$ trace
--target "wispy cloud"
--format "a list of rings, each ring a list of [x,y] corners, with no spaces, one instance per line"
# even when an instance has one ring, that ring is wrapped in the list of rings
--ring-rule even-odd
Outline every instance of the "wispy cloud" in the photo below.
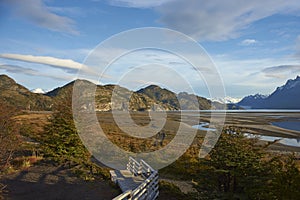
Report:
[[[75,26],[75,22],[71,19],[67,17],[58,15],[53,12],[53,8],[49,7],[41,0],[4,0],[1,2],[8,6],[12,9],[13,13],[13,14],[34,24],[41,27],[46,28],[53,31],[69,33],[71,34],[78,35],[79,33]]]
[[[258,43],[255,39],[246,39],[244,40],[240,43],[240,44],[244,46],[248,46]]]
[[[162,5],[169,2],[176,1],[174,0],[111,0],[109,1],[111,5],[119,6],[124,7],[144,8],[148,8],[155,7]]]
[[[58,75],[53,75],[39,72],[38,70],[30,69],[32,68],[27,68],[15,65],[3,64],[0,65],[0,70],[3,70],[9,73],[18,74],[22,74],[32,76],[41,76],[51,78],[57,80],[70,80],[74,77]]]
[[[254,0],[250,1],[244,0],[215,0],[211,1],[201,0],[190,0],[188,1],[173,1],[157,7],[156,8],[161,15],[160,22],[168,27],[185,33],[199,40],[209,40],[216,41],[225,40],[238,37],[244,29],[254,22],[278,13],[291,14],[296,14],[296,12],[300,10],[300,5],[298,0],[267,0],[263,1],[259,0]]]
[[[13,73],[17,74],[20,73],[28,75],[34,75],[39,71],[28,68],[26,68],[15,65],[1,64],[0,67],[1,70],[5,70],[6,72]]]
[[[294,78],[295,75],[299,75],[300,73],[300,65],[298,64],[292,64],[288,65],[281,65],[269,67],[262,68],[262,70],[253,72],[248,75],[248,78],[252,80],[257,80],[256,83],[260,83],[265,86],[265,85],[276,82],[285,81],[285,80],[290,78]],[[280,85],[283,83],[279,83],[275,85]],[[261,81],[268,81],[263,83]],[[271,82],[269,81],[272,80]]]
[[[278,66],[268,67],[263,69],[262,71],[266,76],[278,78],[285,78],[286,76],[286,74],[300,74],[300,65],[280,65]]]
[[[45,56],[21,55],[23,54],[0,54],[0,58],[3,58],[12,60],[16,60],[25,62],[43,64],[48,65],[57,68],[59,68],[69,73],[76,73],[78,70],[83,69],[87,70],[87,67],[81,64],[70,59],[62,59],[53,57]]]
[[[270,94],[276,87],[281,85],[285,83],[287,79],[295,78],[296,75],[300,73],[299,69],[300,63],[296,60],[289,57],[265,58],[250,58],[246,59],[244,58],[234,57],[224,54],[226,55],[213,55],[212,57],[217,66],[225,84],[226,92],[229,96],[235,96],[239,97],[251,94],[259,93],[266,94]]]

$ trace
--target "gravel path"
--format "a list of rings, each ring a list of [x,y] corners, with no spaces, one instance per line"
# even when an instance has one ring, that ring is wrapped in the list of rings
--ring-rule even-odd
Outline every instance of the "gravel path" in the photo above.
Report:
[[[107,181],[101,181],[86,182],[78,178],[71,174],[69,170],[64,169],[60,167],[57,167],[45,165],[41,165],[37,166],[34,166],[24,171],[2,177],[1,182],[6,185],[7,194],[5,195],[5,199],[12,200],[41,200],[39,199],[48,200],[66,200],[70,199],[74,200],[78,199],[83,200],[89,200],[98,199],[105,200],[111,199],[115,197],[119,194],[118,190],[113,188]]]

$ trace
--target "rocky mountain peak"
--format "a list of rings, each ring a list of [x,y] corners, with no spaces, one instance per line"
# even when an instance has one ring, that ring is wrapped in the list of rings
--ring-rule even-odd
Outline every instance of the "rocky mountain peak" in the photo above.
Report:
[[[289,79],[286,83],[286,84],[282,86],[277,88],[277,90],[289,90],[294,88],[295,87],[299,87],[300,85],[300,77],[298,76],[294,79]]]
[[[14,85],[17,83],[11,78],[6,75],[2,74],[1,76],[0,74],[0,87]]]
[[[282,86],[276,88],[276,89],[273,93],[268,96],[260,95],[261,94],[251,95],[246,97],[241,100],[238,104],[238,105],[243,106],[254,108],[277,109],[299,109],[300,107],[300,101],[299,103],[300,95],[300,77],[298,76],[294,79],[290,79]]]

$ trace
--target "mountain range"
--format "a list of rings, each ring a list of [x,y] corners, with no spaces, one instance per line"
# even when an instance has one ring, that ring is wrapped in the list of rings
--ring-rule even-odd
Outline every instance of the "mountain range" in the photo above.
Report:
[[[151,110],[157,110],[161,109],[168,110],[192,110],[224,109],[224,104],[213,102],[205,98],[183,92],[177,94],[171,91],[155,85],[151,85],[137,91],[131,91],[123,87],[116,85],[97,85],[95,95],[95,110],[100,111],[110,111],[112,108],[111,96],[112,98],[113,91],[118,91],[115,93],[114,102],[115,108],[121,110],[132,110],[136,111]],[[67,91],[72,92],[75,81],[73,81],[61,87],[55,89],[44,94],[38,93],[34,93],[37,91],[31,91],[16,82],[6,75],[0,75],[0,101],[4,101],[9,104],[23,110],[52,110],[53,105],[55,100],[59,100],[59,98],[66,94]],[[76,80],[90,84],[94,84],[93,83],[83,80]],[[129,101],[129,106],[127,106],[122,102]],[[119,90],[113,90],[117,88]]]
[[[300,76],[298,76],[294,79],[291,79],[286,82],[283,86],[279,87],[277,87],[275,91],[269,95],[262,95],[260,94],[250,95],[244,98],[239,102],[238,101],[237,105],[245,108],[258,109],[300,109]]]
[[[193,94],[189,94],[185,92],[181,92],[177,94],[167,89],[154,85],[150,85],[137,91],[132,91],[118,85],[97,85],[95,95],[95,110],[100,111],[108,111],[112,110],[112,103],[111,98],[114,91],[118,91],[115,93],[114,102],[115,108],[119,110],[132,110],[136,111],[153,110],[196,110],[225,109],[282,109],[300,109],[300,77],[298,76],[294,79],[288,80],[285,85],[278,87],[271,95],[264,95],[258,94],[246,96],[239,103],[231,102],[222,102],[214,100],[210,100]],[[11,78],[6,75],[0,75],[0,100],[17,108],[23,110],[40,110],[44,111],[52,110],[53,108],[54,101],[63,96],[67,91],[72,92],[75,81],[74,81],[43,94],[41,90],[35,90],[31,91],[16,82]],[[92,84],[94,83],[83,80],[76,80]],[[126,102],[129,101],[129,105],[126,105],[122,102]]]
[[[214,98],[210,99],[211,101],[218,102],[224,104],[234,104],[239,102],[240,100],[241,102],[241,98],[235,98],[228,96],[227,96],[223,98]]]

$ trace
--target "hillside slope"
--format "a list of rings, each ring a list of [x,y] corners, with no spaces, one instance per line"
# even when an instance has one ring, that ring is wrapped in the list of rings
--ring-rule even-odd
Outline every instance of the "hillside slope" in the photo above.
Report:
[[[0,75],[0,100],[4,101],[10,105],[11,105],[19,109],[26,110],[51,110],[52,103],[52,99],[49,97],[39,94],[33,93],[22,85],[18,84],[12,79],[9,77],[5,75]]]

